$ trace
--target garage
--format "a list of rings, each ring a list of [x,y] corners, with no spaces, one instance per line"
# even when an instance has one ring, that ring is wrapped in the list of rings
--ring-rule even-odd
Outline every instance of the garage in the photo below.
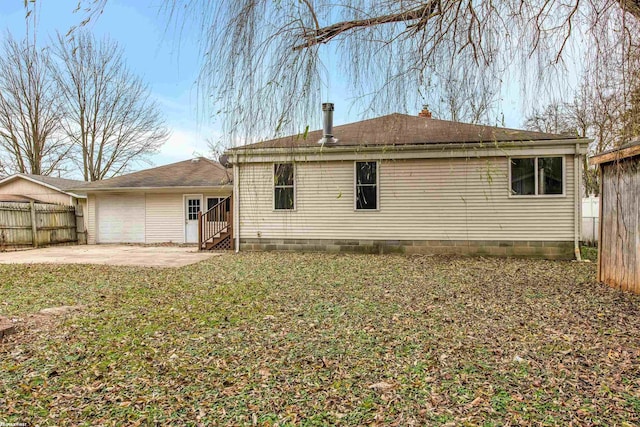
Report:
[[[205,158],[196,158],[89,183],[82,186],[82,191],[87,194],[87,243],[92,244],[101,243],[178,244],[198,242],[198,212],[215,201],[230,197],[233,189],[230,172],[220,164]]]
[[[145,243],[145,194],[106,194],[96,197],[97,223],[97,243]]]

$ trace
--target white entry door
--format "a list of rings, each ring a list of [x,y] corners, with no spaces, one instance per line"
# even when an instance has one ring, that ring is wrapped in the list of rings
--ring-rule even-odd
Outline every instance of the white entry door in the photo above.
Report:
[[[185,196],[185,243],[198,243],[198,214],[201,210],[202,198],[201,196]]]

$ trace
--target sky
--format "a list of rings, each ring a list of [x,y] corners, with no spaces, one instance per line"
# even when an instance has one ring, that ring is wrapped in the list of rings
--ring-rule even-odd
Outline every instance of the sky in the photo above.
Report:
[[[109,0],[103,14],[95,22],[91,22],[86,26],[99,38],[106,36],[116,41],[124,50],[124,58],[128,66],[148,84],[152,95],[159,103],[172,134],[158,154],[151,157],[152,165],[160,165],[183,160],[208,152],[207,138],[215,139],[220,136],[217,126],[199,117],[195,86],[198,69],[198,48],[195,42],[196,34],[191,34],[186,31],[179,38],[165,29],[166,21],[149,2],[126,2],[119,0]],[[83,14],[73,12],[78,1],[71,0],[41,0],[37,12],[37,43],[44,45],[59,31],[63,34],[83,19]],[[17,40],[25,36],[26,28],[24,2],[20,0],[1,0],[0,5],[0,29],[4,32],[9,31]],[[141,163],[138,168],[149,167]]]
[[[186,27],[179,35],[166,29],[167,21],[149,1],[137,1],[109,0],[102,15],[86,26],[99,38],[106,36],[116,41],[124,50],[124,58],[130,68],[148,84],[152,95],[159,103],[171,132],[171,136],[158,153],[151,158],[151,165],[139,163],[135,169],[166,164],[208,154],[207,140],[224,140],[220,125],[199,113],[196,91],[196,81],[200,62],[197,41],[199,30]],[[39,44],[44,45],[59,32],[64,34],[83,19],[82,13],[73,13],[78,0],[37,0],[37,36]],[[0,30],[10,32],[17,40],[25,36],[26,28],[24,0],[1,0],[0,5]],[[333,82],[328,95],[336,105],[335,125],[356,121],[361,118],[355,110],[348,107],[352,101],[337,77]],[[523,120],[522,107],[519,103],[516,89],[506,86],[502,99],[501,111],[504,116],[504,124],[508,127],[521,127]]]

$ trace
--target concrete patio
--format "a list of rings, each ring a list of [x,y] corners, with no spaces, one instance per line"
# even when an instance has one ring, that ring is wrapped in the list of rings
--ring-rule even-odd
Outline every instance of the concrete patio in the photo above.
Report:
[[[81,245],[77,246],[60,246],[9,252],[0,252],[0,264],[24,264],[39,263],[62,264],[95,264],[121,266],[164,267],[180,267],[199,262],[212,257],[221,255],[221,253],[199,252],[196,247],[160,246],[111,245]]]

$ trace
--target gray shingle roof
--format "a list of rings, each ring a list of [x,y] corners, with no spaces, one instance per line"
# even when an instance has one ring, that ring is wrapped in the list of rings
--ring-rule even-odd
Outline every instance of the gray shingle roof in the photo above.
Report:
[[[22,176],[30,178],[36,181],[44,183],[54,187],[63,191],[69,190],[73,188],[77,188],[85,183],[84,181],[78,180],[69,179],[47,176],[31,174],[26,174],[20,173],[16,176]]]
[[[466,143],[558,140],[575,139],[575,136],[571,136],[513,129],[462,123],[396,113],[376,118],[333,127],[333,136],[339,140],[334,146],[379,146]],[[318,141],[322,136],[322,130],[317,130],[308,133],[306,139],[301,135],[293,135],[238,147],[230,150],[277,148],[314,147],[319,146]]]
[[[144,170],[108,179],[93,182],[77,188],[86,191],[105,189],[130,188],[159,188],[182,187],[208,187],[226,185],[231,182],[231,174],[219,163],[202,157],[188,160]]]

